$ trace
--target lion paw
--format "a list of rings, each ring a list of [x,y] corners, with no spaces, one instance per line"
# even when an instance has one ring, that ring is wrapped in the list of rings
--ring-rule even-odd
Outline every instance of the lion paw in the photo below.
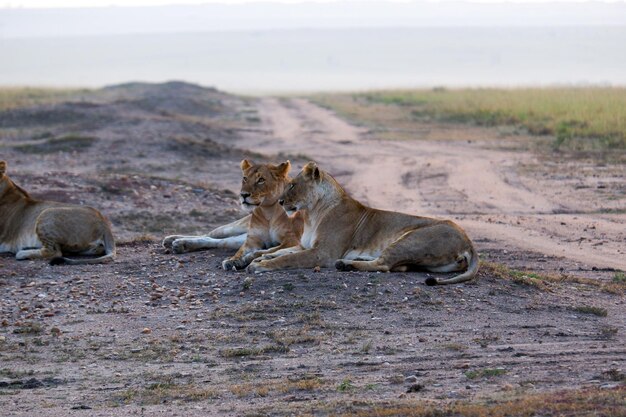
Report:
[[[355,270],[351,263],[346,262],[343,260],[337,260],[335,264],[336,269],[340,271],[351,271]]]
[[[177,235],[172,235],[164,238],[163,242],[162,240],[162,245],[165,249],[169,249],[172,248],[173,242],[181,237]]]
[[[188,252],[190,252],[192,249],[189,244],[185,240],[181,239],[177,239],[172,242],[172,251],[175,253],[180,254]]]
[[[246,265],[241,259],[234,259],[230,258],[228,259],[227,259],[222,262],[222,266],[223,270],[228,271],[235,271],[244,269]]]
[[[270,271],[270,269],[265,266],[263,262],[259,262],[255,261],[250,264],[246,269],[247,273],[260,273]]]

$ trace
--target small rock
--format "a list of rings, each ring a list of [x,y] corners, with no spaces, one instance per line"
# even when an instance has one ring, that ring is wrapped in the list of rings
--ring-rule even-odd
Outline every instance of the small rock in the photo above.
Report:
[[[321,270],[320,266],[316,266],[313,268],[313,272],[320,272]]]
[[[51,328],[50,332],[54,337],[58,337],[60,336],[62,332],[61,331],[58,327],[54,327],[52,328]]]
[[[409,375],[411,376],[407,376],[404,380],[405,383],[415,384],[418,380],[417,376],[413,375]]]
[[[151,329],[146,327],[147,328],[145,328],[140,332],[143,334],[148,334],[152,333],[152,330]]]

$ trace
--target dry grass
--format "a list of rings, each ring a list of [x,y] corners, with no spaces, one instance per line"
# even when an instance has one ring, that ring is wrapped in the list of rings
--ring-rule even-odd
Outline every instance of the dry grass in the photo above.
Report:
[[[621,416],[626,415],[626,387],[620,387],[613,389],[586,389],[529,395],[511,400],[492,402],[456,402],[448,404],[435,404],[425,401],[409,402],[397,405],[391,404],[365,406],[359,409],[355,407],[349,411],[334,413],[330,414],[334,416],[373,417],[436,417],[453,416],[476,417],[517,417],[546,416]]]
[[[7,110],[13,108],[25,107],[40,104],[55,103],[70,98],[79,94],[83,94],[89,92],[89,90],[83,89],[42,88],[22,87],[0,87],[0,111]]]
[[[626,282],[618,281],[607,282],[596,279],[585,278],[564,274],[559,274],[531,271],[524,271],[511,269],[504,265],[492,262],[485,261],[481,261],[480,268],[480,273],[498,278],[512,281],[519,284],[531,286],[544,291],[551,291],[551,285],[562,283],[575,283],[595,287],[605,292],[617,295],[624,295],[626,292]]]
[[[266,381],[262,384],[256,383],[246,383],[233,385],[229,387],[230,392],[240,398],[247,397],[265,397],[271,394],[287,394],[300,391],[309,392],[320,390],[325,385],[324,381],[316,377],[310,377],[304,376],[303,378],[296,380],[287,379],[275,381]]]
[[[486,378],[490,378],[506,374],[508,370],[501,368],[486,368],[484,369],[472,370],[465,372],[465,376],[469,379]]]
[[[584,314],[588,314],[595,315],[601,317],[605,317],[609,314],[605,308],[590,306],[584,305],[586,306],[578,306],[573,308],[574,311]]]
[[[408,126],[406,122],[432,120],[490,126],[512,125],[520,127],[532,134],[554,136],[553,148],[580,151],[626,149],[626,88],[594,88],[531,88],[509,89],[447,89],[379,91],[349,95],[322,95],[314,97],[317,102],[353,119],[376,125],[401,128]],[[383,105],[385,111],[376,110],[372,112],[368,110]]]
[[[191,383],[179,384],[169,381],[153,383],[144,388],[134,389],[128,389],[115,397],[115,401],[120,401],[125,404],[131,404],[150,405],[161,404],[169,402],[193,402],[219,398],[219,394],[215,389],[200,387]]]
[[[49,139],[42,142],[18,145],[14,146],[15,149],[24,153],[33,154],[47,154],[61,152],[65,152],[69,153],[74,152],[82,152],[88,150],[97,140],[97,138],[87,136],[71,135]]]

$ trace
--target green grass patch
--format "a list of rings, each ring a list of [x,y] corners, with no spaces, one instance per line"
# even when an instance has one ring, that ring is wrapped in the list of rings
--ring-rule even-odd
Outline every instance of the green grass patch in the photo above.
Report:
[[[617,273],[616,271],[612,279],[613,282],[616,283],[626,284],[626,273],[622,272],[623,271],[618,271]]]
[[[385,125],[385,122],[414,120],[418,121],[431,120],[487,126],[499,126],[510,125],[520,127],[532,134],[554,136],[552,147],[557,150],[586,151],[626,149],[626,88],[618,87],[530,88],[508,89],[483,88],[477,89],[448,89],[376,91],[349,95],[320,95],[313,98],[319,103],[353,119]],[[386,106],[385,111],[368,112],[366,107]],[[397,112],[395,119],[389,119],[385,112]],[[396,123],[387,127],[402,126]]]
[[[281,344],[277,344],[273,345],[267,345],[262,347],[240,348],[231,348],[223,349],[219,352],[221,356],[227,358],[232,358],[252,356],[256,356],[264,354],[275,353],[285,353],[289,352],[289,347]]]
[[[354,389],[354,386],[351,380],[346,378],[338,385],[337,390],[337,391],[341,392],[345,392],[350,391]]]

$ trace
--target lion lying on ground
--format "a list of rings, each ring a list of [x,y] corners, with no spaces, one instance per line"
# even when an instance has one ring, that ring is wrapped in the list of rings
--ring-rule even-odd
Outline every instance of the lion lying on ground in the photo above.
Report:
[[[289,180],[288,173],[291,166],[289,160],[276,166],[269,164],[254,164],[244,159],[240,165],[243,175],[240,197],[242,206],[246,209],[252,209],[252,213],[241,219],[211,231],[207,236],[185,236],[175,235],[166,237],[163,242],[163,246],[167,248],[171,247],[174,252],[181,253],[210,248],[226,248],[239,249],[235,255],[223,261],[222,266],[224,270],[243,269],[256,258],[265,254],[269,254],[281,249],[297,245],[302,231],[303,223],[299,214],[289,217],[277,202]]]
[[[470,240],[462,229],[451,221],[416,216],[395,212],[379,210],[367,207],[350,197],[332,176],[318,168],[315,163],[309,162],[297,177],[293,179],[279,200],[287,213],[304,211],[304,231],[298,246],[281,250],[258,258],[247,269],[251,272],[263,272],[284,269],[323,267],[335,266],[339,270],[378,271],[382,272],[405,271],[413,267],[435,272],[467,271],[457,276],[446,279],[427,278],[426,284],[430,285],[458,283],[472,279],[478,271],[478,256]]]
[[[33,259],[51,259],[51,264],[86,264],[101,263],[113,260],[116,252],[113,236],[108,221],[96,210],[89,207],[34,199],[24,190],[18,186],[6,175],[7,165],[6,161],[0,161],[0,252],[15,253],[18,260]],[[63,254],[90,255],[100,256],[98,258],[78,259],[63,258]]]

